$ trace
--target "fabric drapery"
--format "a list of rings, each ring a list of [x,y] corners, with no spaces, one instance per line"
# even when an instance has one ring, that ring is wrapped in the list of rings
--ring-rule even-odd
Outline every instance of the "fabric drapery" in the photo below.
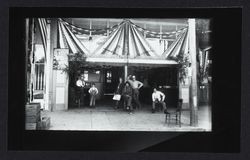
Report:
[[[177,60],[179,55],[182,54],[188,53],[188,29],[186,29],[180,34],[179,35],[176,39],[168,48],[162,55],[163,58],[170,60]]]
[[[47,41],[48,32],[47,27],[47,23],[45,18],[37,18],[39,28],[41,35],[41,37],[44,49],[45,57],[46,60]]]
[[[83,53],[84,55],[88,55],[89,53],[88,49],[82,44],[78,38],[77,38],[63,21],[59,19],[58,22],[58,34],[59,32],[58,38],[58,42],[59,48],[69,48],[71,54],[72,53]]]

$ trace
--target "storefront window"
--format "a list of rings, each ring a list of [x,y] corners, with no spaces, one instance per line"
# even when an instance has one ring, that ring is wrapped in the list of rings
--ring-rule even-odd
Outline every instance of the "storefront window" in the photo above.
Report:
[[[112,72],[111,71],[107,71],[106,76],[106,81],[107,83],[111,83],[112,81]]]
[[[88,81],[88,71],[84,71],[84,81]]]

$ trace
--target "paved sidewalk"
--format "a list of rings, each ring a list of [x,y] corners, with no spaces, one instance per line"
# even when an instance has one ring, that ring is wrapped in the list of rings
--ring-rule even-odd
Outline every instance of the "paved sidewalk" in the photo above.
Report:
[[[44,116],[51,116],[51,125],[50,130],[85,130],[89,131],[93,130],[98,131],[211,131],[211,115],[210,110],[208,106],[204,106],[199,108],[199,127],[192,127],[189,125],[190,121],[190,111],[182,111],[182,117],[181,121],[182,123],[182,127],[176,126],[174,120],[172,124],[168,125],[165,122],[165,114],[162,112],[157,112],[152,114],[149,109],[135,110],[133,114],[129,114],[121,109],[114,109],[111,107],[102,107],[90,108],[70,109],[66,111],[43,112]]]

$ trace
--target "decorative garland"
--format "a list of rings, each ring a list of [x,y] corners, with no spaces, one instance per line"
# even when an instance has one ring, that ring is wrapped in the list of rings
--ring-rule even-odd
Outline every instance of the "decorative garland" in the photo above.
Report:
[[[109,31],[111,32],[118,27],[119,27],[126,21],[123,21],[120,23],[111,27],[107,27],[100,29],[96,29],[82,28],[74,25],[60,18],[59,17],[59,21],[63,22],[65,24],[71,28],[73,33],[82,35],[85,34],[89,34],[89,32],[93,32],[91,33],[96,34],[98,31],[100,35],[101,35],[105,34],[108,30]],[[128,21],[132,24],[131,25],[135,27],[142,32],[153,37],[161,38],[159,37],[165,38],[169,38],[173,37],[177,34],[179,34],[184,31],[187,27],[184,27],[176,31],[170,32],[157,32],[148,30],[139,26],[135,24],[129,20],[125,20]]]
[[[59,17],[59,21],[63,22],[65,24],[74,30],[80,32],[80,33],[83,32],[100,32],[110,30],[110,31],[113,30],[118,27],[123,23],[125,22],[122,22],[111,27],[107,27],[99,29],[95,29],[83,28],[76,26],[60,18]]]
[[[132,25],[133,26],[137,28],[139,30],[148,34],[153,35],[157,35],[161,36],[159,35],[166,36],[171,36],[169,35],[175,36],[173,35],[178,34],[182,32],[183,32],[183,29],[184,31],[187,27],[182,28],[176,31],[168,32],[157,32],[148,30],[137,25],[130,21],[130,22]]]

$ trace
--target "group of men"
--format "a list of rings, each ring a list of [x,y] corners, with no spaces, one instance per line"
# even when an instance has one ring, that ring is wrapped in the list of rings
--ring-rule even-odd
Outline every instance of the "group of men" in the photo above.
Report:
[[[139,81],[137,81],[135,76],[130,76],[132,75],[128,76],[126,81],[124,85],[122,78],[119,78],[119,83],[116,91],[115,94],[117,94],[121,95],[124,103],[124,108],[132,113],[133,109],[132,103],[132,99],[134,101],[137,107],[137,108],[141,108],[141,105],[139,99],[139,90],[143,85],[143,83]],[[118,108],[119,103],[123,101],[119,100],[116,103],[116,108]]]
[[[139,100],[139,90],[142,86],[143,88],[143,83],[137,80],[136,81],[136,76],[134,74],[133,76],[129,75],[124,83],[122,78],[119,78],[119,83],[115,92],[115,94],[119,95],[121,98],[117,100],[116,101],[115,109],[119,108],[119,105],[123,105],[124,109],[126,109],[131,115],[135,107],[136,108],[141,108],[141,104]],[[164,113],[167,113],[166,108],[165,98],[165,94],[155,88],[154,89],[152,95],[152,113],[156,112],[155,111],[156,105],[157,103],[161,105],[162,105],[163,109],[164,109]],[[84,75],[82,74],[76,82],[76,86],[80,89],[80,93],[78,101],[79,106],[83,106],[84,100],[84,88],[86,84],[84,80]],[[91,88],[87,91],[90,95],[90,107],[95,107],[95,105],[96,97],[98,93],[98,89],[95,87],[95,83],[91,83]],[[132,105],[132,102],[134,102],[135,106]]]
[[[118,108],[120,103],[124,102],[123,103],[124,108],[129,111],[130,115],[131,114],[134,108],[132,105],[132,101],[134,101],[137,108],[141,108],[141,105],[139,99],[139,90],[142,86],[143,88],[143,83],[137,80],[136,79],[135,75],[131,76],[131,75],[127,77],[125,84],[123,82],[122,78],[119,78],[119,83],[116,90],[115,94],[118,94],[122,96],[122,101],[121,99],[116,101],[116,108]],[[165,98],[165,94],[155,88],[152,94],[152,113],[156,112],[155,111],[156,105],[157,103],[161,104],[164,110],[164,113],[167,113],[166,108]]]

